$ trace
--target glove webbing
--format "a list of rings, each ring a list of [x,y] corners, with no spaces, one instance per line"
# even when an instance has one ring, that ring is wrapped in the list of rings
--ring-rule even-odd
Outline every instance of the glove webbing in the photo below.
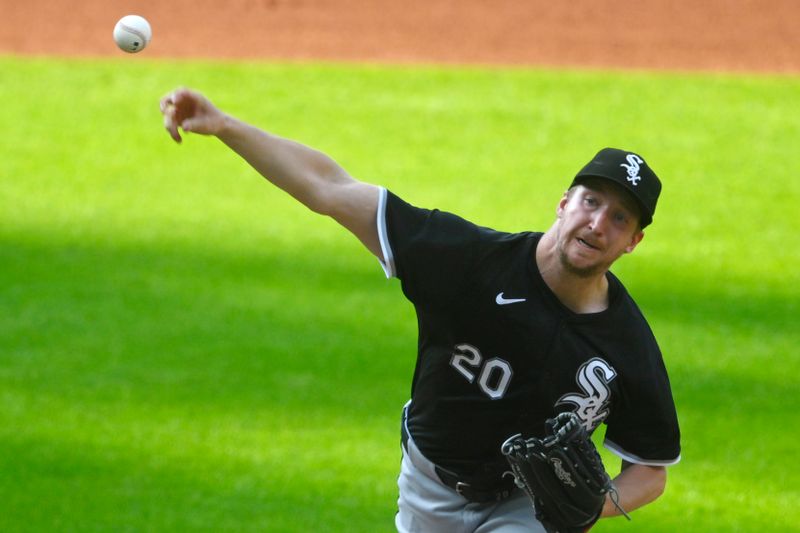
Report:
[[[534,476],[534,472],[530,468],[527,461],[527,456],[529,452],[527,444],[519,433],[506,441],[503,446],[502,452],[511,459],[509,463],[515,484],[521,489],[525,491],[532,503],[536,501],[537,497],[529,481]],[[542,517],[539,509],[534,504],[535,516],[541,521]],[[523,472],[524,466],[529,471]]]

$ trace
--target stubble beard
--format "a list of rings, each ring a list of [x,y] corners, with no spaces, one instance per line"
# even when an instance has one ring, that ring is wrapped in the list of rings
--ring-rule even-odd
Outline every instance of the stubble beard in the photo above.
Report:
[[[559,259],[561,264],[565,271],[577,277],[586,279],[594,277],[601,273],[605,272],[605,268],[604,265],[598,264],[594,264],[582,267],[576,266],[570,259],[563,247],[559,247]]]
[[[557,248],[559,261],[565,272],[580,278],[585,279],[595,277],[600,274],[604,274],[608,269],[609,265],[599,262],[585,266],[576,266],[571,260],[566,250],[566,246],[559,233],[557,240]]]

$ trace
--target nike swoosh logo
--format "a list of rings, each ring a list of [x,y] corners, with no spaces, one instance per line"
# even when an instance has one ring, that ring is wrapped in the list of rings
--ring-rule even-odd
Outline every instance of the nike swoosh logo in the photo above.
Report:
[[[500,292],[496,297],[496,303],[499,305],[505,305],[522,302],[526,301],[526,298],[516,298],[508,299],[503,297],[504,293]]]

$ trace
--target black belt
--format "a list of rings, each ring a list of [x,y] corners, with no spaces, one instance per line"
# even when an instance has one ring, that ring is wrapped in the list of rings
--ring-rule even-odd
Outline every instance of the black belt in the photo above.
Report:
[[[484,503],[503,500],[507,498],[515,488],[512,476],[506,476],[499,479],[497,483],[486,484],[485,482],[478,483],[468,480],[463,476],[434,464],[435,471],[441,482],[469,501],[476,503]],[[403,446],[407,453],[409,436],[406,427],[404,415],[401,425],[401,434]]]

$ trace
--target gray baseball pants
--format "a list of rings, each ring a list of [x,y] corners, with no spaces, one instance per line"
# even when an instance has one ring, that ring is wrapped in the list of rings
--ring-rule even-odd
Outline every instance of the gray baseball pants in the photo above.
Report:
[[[440,481],[436,473],[434,464],[425,458],[414,443],[413,438],[409,438],[404,448],[398,484],[399,488],[398,511],[395,521],[397,532],[403,533],[545,533],[544,527],[536,520],[531,502],[522,490],[515,490],[510,497],[499,502],[479,503],[470,502]]]

